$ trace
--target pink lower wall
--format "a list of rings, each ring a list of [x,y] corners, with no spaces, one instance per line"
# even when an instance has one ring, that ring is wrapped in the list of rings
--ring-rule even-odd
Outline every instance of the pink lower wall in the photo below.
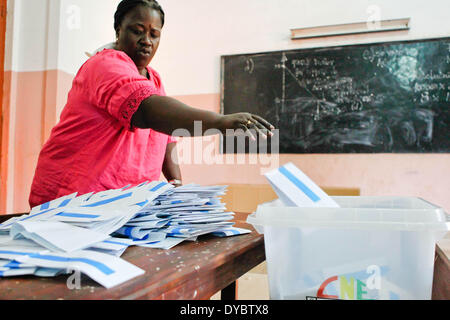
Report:
[[[267,183],[262,173],[272,166],[292,161],[319,185],[326,187],[344,187],[359,188],[362,195],[389,195],[421,197],[450,211],[450,154],[311,154],[301,155],[283,154],[262,165],[257,163],[253,164],[248,156],[233,156],[227,159],[217,152],[218,138],[181,138],[178,151],[190,149],[195,141],[203,143],[202,152],[211,147],[213,140],[216,147],[211,153],[214,159],[213,164],[187,162],[181,164],[184,183],[194,182],[202,184],[260,184]],[[0,212],[5,213],[28,212],[28,197],[38,155],[42,145],[47,138],[66,100],[74,76],[61,71],[53,70],[40,72],[5,72],[5,95],[3,103],[3,117],[11,120],[3,122],[3,146],[1,164]],[[218,112],[220,108],[220,94],[200,94],[174,97],[191,106]],[[219,160],[226,164],[217,164]]]
[[[74,76],[58,70],[51,70],[47,71],[27,72],[5,72],[5,77],[3,107],[4,118],[3,127],[4,136],[2,145],[0,213],[16,213],[29,211],[28,198],[37,160],[41,147],[48,137],[52,128],[56,122],[60,111],[64,105]]]

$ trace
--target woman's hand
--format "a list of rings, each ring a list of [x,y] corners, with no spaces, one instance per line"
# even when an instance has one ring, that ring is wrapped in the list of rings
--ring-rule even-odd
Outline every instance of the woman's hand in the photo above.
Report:
[[[176,187],[180,186],[182,183],[181,171],[179,165],[177,147],[177,142],[172,142],[167,144],[166,148],[165,157],[163,162],[162,171],[165,177],[168,181],[170,183]]]
[[[226,130],[229,129],[235,130],[240,129],[244,130],[253,140],[256,140],[250,130],[253,129],[264,138],[267,138],[267,135],[274,136],[272,131],[276,128],[264,119],[256,115],[248,113],[233,113],[235,114],[223,115],[219,120],[218,128],[222,133],[226,133]]]

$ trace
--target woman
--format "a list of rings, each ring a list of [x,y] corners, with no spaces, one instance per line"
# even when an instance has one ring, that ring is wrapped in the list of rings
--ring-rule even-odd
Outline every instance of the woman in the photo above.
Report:
[[[89,59],[78,71],[68,96],[68,101],[61,114],[60,121],[52,130],[50,137],[41,150],[32,186],[29,201],[31,207],[74,192],[81,194],[123,187],[129,184],[133,185],[148,180],[158,180],[162,171],[168,181],[175,180],[177,185],[181,183],[181,172],[171,155],[176,153],[176,142],[170,135],[177,128],[185,128],[194,136],[194,121],[202,121],[203,131],[214,128],[223,132],[227,129],[244,129],[253,128],[263,135],[270,134],[274,127],[258,116],[247,113],[223,115],[190,107],[170,97],[166,97],[160,75],[148,65],[157,51],[164,21],[164,12],[156,0],[124,0],[118,5],[114,25],[117,38],[114,49],[105,49]]]

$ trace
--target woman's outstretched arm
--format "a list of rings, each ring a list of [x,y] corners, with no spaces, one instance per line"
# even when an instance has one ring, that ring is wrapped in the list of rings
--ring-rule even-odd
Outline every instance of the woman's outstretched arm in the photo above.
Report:
[[[198,135],[198,130],[194,130],[194,121],[202,121],[202,136],[208,129],[216,129],[225,134],[227,129],[242,129],[246,132],[250,127],[254,128],[257,132],[263,135],[271,134],[274,127],[261,117],[248,113],[236,113],[228,115],[223,115],[209,111],[191,107],[171,97],[153,95],[143,101],[131,119],[131,124],[138,128],[149,128],[170,135],[177,129],[184,129],[188,130],[191,136]]]

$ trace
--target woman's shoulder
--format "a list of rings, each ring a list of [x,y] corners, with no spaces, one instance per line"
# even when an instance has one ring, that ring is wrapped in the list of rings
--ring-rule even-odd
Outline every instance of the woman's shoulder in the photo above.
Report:
[[[149,65],[148,64],[147,69],[151,75],[157,79],[159,80],[157,81],[161,81],[161,77],[159,73]]]
[[[87,61],[87,62],[94,63],[104,63],[111,62],[109,63],[117,62],[122,63],[124,62],[128,64],[135,64],[132,60],[125,52],[113,49],[105,49],[103,50],[98,52]]]
[[[147,66],[148,72],[151,74],[150,79],[155,82],[155,84],[159,87],[164,91],[163,82],[161,77],[159,73],[149,65]]]
[[[98,76],[100,75],[107,76],[107,74],[114,74],[118,73],[121,74],[125,73],[130,74],[137,72],[134,62],[129,57],[125,52],[120,51],[113,49],[104,49],[91,57],[82,65],[77,74],[77,77],[90,77],[94,74]]]

